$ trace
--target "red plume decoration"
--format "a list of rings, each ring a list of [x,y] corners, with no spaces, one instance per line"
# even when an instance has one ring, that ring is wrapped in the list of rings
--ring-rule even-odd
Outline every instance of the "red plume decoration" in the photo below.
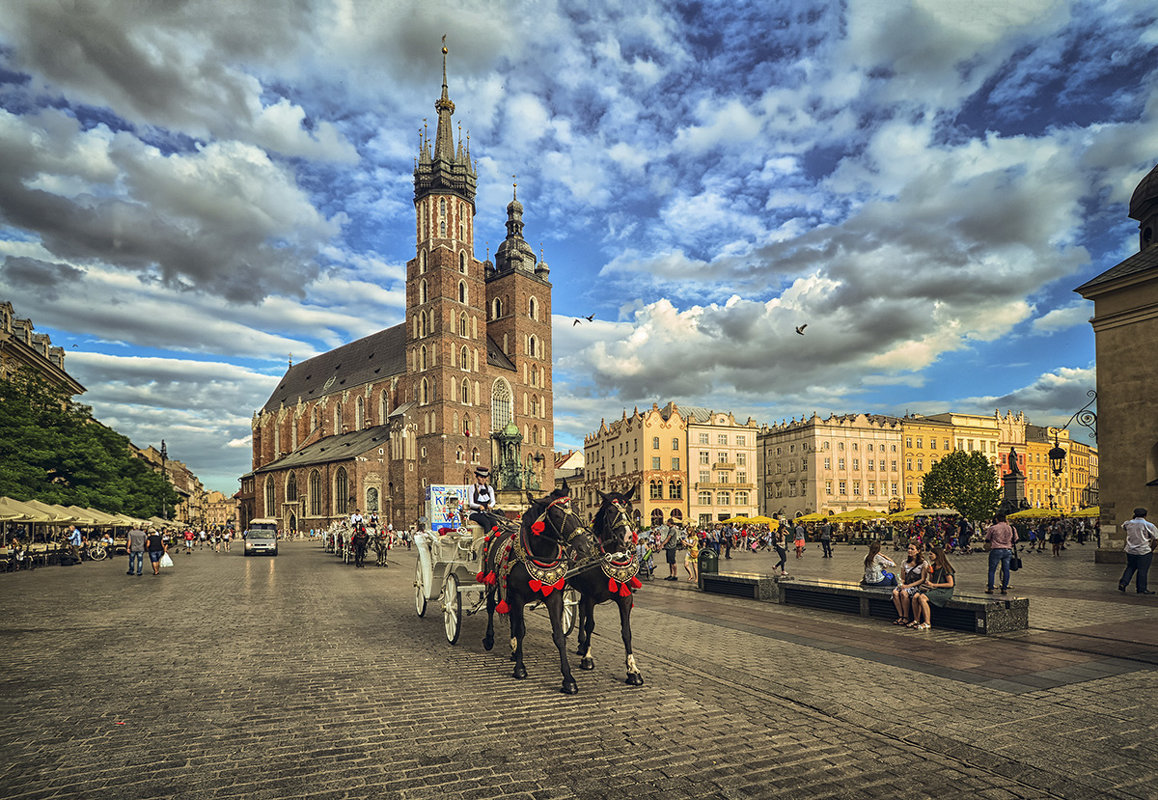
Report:
[[[613,578],[609,578],[608,587],[609,591],[613,594],[617,593],[619,589],[619,585],[617,581]]]
[[[530,589],[534,592],[539,592],[543,585],[541,581],[537,579],[530,579],[528,583]]]
[[[632,589],[638,589],[642,587],[642,583],[638,577],[633,576],[629,582]]]
[[[620,585],[619,592],[620,597],[627,597],[631,596],[631,590],[627,582]]]
[[[508,604],[506,600],[501,600],[498,604],[495,609],[496,612],[504,615],[509,613],[510,609]]]

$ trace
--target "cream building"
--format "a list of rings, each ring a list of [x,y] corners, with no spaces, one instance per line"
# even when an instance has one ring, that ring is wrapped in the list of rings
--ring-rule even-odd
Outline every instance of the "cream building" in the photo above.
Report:
[[[38,375],[50,384],[64,390],[71,396],[83,393],[86,389],[67,373],[64,368],[65,353],[62,347],[52,345],[50,337],[43,333],[36,333],[31,319],[16,318],[11,302],[0,300],[0,380],[14,375],[19,371],[27,371]]]
[[[744,423],[738,423],[732,413],[696,407],[684,407],[688,460],[688,484],[693,488],[688,494],[690,520],[704,526],[735,516],[756,516],[759,512],[759,498],[757,478],[757,437],[760,431],[757,422],[750,418]]]
[[[819,511],[837,513],[858,508],[865,508],[887,512],[892,497],[900,501],[903,476],[901,467],[903,422],[897,418],[862,414],[834,415],[823,420],[814,413],[811,418],[791,421],[761,428],[758,438],[758,467],[761,485],[762,514],[795,516]]]

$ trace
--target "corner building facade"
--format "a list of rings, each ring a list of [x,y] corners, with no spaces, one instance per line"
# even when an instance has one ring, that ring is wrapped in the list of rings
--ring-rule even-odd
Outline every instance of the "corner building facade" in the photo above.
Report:
[[[522,475],[527,488],[551,487],[553,480],[551,288],[548,269],[523,238],[523,207],[516,196],[507,207],[506,236],[491,262],[474,256],[477,173],[466,140],[454,138],[444,50],[442,94],[435,104],[438,120],[435,136],[422,138],[414,172],[415,256],[407,262],[405,322],[289,367],[278,387],[253,419],[253,471],[241,479],[241,525],[256,517],[275,517],[284,529],[320,528],[355,511],[375,513],[398,528],[412,524],[424,514],[428,486],[470,483],[475,467],[494,465],[498,455],[492,432],[517,430],[522,439]]]

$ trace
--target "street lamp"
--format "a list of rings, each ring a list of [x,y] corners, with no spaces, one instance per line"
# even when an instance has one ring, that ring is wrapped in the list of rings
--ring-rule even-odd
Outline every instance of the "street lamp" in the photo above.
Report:
[[[1076,419],[1078,423],[1089,429],[1093,435],[1095,442],[1097,438],[1096,431],[1097,414],[1088,408],[1096,402],[1097,395],[1095,390],[1089,390],[1086,395],[1092,398],[1087,404],[1073,414],[1067,423],[1054,431],[1054,447],[1049,451],[1048,456],[1051,470],[1055,476],[1060,476],[1064,470],[1067,451],[1059,445],[1058,434],[1063,431]]]

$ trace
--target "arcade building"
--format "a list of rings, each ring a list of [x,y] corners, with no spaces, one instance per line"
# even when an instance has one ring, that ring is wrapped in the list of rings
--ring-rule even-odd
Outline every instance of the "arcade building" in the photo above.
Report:
[[[553,440],[551,286],[547,264],[537,258],[523,236],[523,207],[516,197],[507,205],[506,235],[492,261],[475,258],[476,169],[466,139],[455,140],[451,119],[455,108],[448,95],[444,46],[442,93],[434,105],[438,115],[436,135],[422,137],[414,172],[415,254],[407,264],[405,322],[291,366],[252,422],[252,471],[241,478],[240,525],[256,517],[275,517],[284,531],[322,528],[358,510],[401,528],[421,520],[429,486],[469,484],[477,466],[492,467],[497,488],[536,490],[554,485]]]

